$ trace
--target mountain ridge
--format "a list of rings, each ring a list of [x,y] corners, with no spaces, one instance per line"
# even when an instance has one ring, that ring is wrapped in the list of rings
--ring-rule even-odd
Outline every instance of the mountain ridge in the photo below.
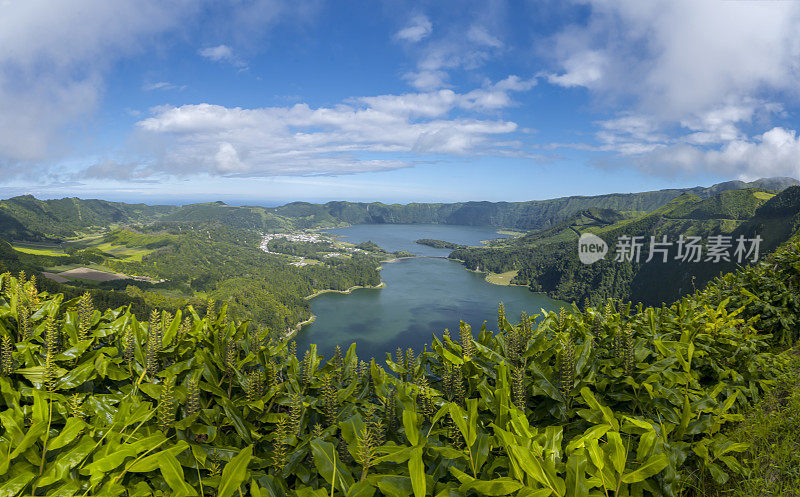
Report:
[[[526,230],[541,229],[556,225],[578,212],[593,208],[638,213],[651,212],[686,193],[708,198],[724,191],[751,188],[759,188],[778,191],[800,183],[794,178],[776,177],[746,182],[735,180],[704,187],[656,190],[631,193],[612,193],[590,196],[571,196],[519,202],[468,201],[464,202],[389,204],[374,202],[331,201],[323,204],[292,202],[276,207],[246,206],[230,206],[220,201],[189,204],[179,206],[167,205],[130,204],[97,199],[64,198],[60,199],[40,200],[31,195],[22,195],[0,201],[0,237],[11,240],[38,241],[69,238],[84,230],[116,224],[149,223],[160,221],[171,223],[224,223],[236,227],[260,231],[330,227],[357,224],[431,223],[493,226]]]

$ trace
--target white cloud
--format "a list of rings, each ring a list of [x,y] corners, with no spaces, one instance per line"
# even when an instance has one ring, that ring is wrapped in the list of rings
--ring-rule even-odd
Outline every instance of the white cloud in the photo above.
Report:
[[[799,2],[777,2],[666,0],[643,2],[636,0],[586,0],[591,12],[585,25],[570,25],[554,37],[551,49],[559,69],[545,75],[549,83],[565,87],[585,87],[591,91],[597,103],[614,109],[615,117],[597,123],[597,146],[582,144],[582,148],[611,152],[647,171],[668,174],[678,171],[705,170],[719,173],[764,176],[772,174],[798,175],[796,160],[791,155],[797,153],[794,131],[775,126],[775,117],[783,112],[782,105],[775,103],[783,98],[797,99],[800,82],[800,7]]]
[[[478,24],[474,24],[468,29],[467,36],[468,40],[478,45],[481,45],[493,48],[502,48],[503,44],[500,39],[490,34],[486,27]]]
[[[527,91],[536,84],[536,78],[524,79],[512,75],[496,83],[487,83],[485,87],[460,94],[448,89],[422,93],[412,93],[400,95],[385,95],[374,97],[363,97],[356,100],[367,105],[374,110],[388,114],[411,117],[434,117],[442,115],[456,108],[468,110],[494,110],[509,107],[515,105],[509,93]]]
[[[637,0],[589,0],[591,13],[586,26],[570,26],[554,39],[554,52],[563,71],[550,77],[551,82],[568,86],[585,86],[597,90],[603,95],[634,97],[638,108],[679,119],[683,113],[701,111],[734,99],[751,96],[763,89],[796,90],[800,57],[800,40],[796,35],[800,26],[800,2],[778,2],[667,0],[644,2]]]
[[[592,50],[585,50],[569,55],[562,63],[564,70],[563,74],[546,74],[548,81],[553,84],[565,87],[573,87],[578,86],[591,87],[600,82],[604,74],[606,61],[604,56],[600,52]]]
[[[449,72],[457,69],[466,70],[474,70],[484,65],[501,47],[475,42],[464,37],[458,38],[451,37],[441,40],[431,42],[421,50],[420,58],[417,63],[417,70],[406,73],[403,77],[409,81],[414,88],[424,91],[430,91],[448,86]]]
[[[413,17],[408,25],[396,33],[396,38],[405,41],[416,43],[430,35],[433,30],[433,25],[427,17],[423,15],[418,15]]]
[[[224,63],[228,63],[236,67],[246,67],[245,63],[235,55],[232,48],[223,44],[216,46],[203,48],[198,50],[198,54],[214,62]]]
[[[796,131],[775,127],[751,139],[742,138],[730,141],[718,149],[708,149],[684,143],[663,147],[651,154],[632,158],[642,168],[656,173],[691,172],[700,169],[722,174],[735,175],[743,179],[752,179],[762,177],[781,176],[800,177],[800,138]]]
[[[188,0],[165,3],[152,0],[124,1],[75,0],[70,2],[50,2],[43,0],[0,3],[0,88],[0,162],[39,161],[63,151],[63,133],[69,124],[90,114],[96,109],[103,92],[103,75],[114,60],[143,48],[142,40],[151,38],[175,26],[180,18],[193,11],[194,7]]]
[[[407,27],[396,33],[395,37],[413,43],[408,49],[416,61],[416,67],[412,70],[406,71],[403,77],[416,89],[422,91],[431,91],[449,87],[450,74],[455,71],[475,71],[505,50],[504,42],[494,33],[502,32],[500,18],[503,7],[495,2],[483,2],[465,10],[470,11],[466,19],[456,15],[448,17],[442,29],[437,28],[435,35],[430,20],[424,16],[415,16]]]
[[[282,107],[247,109],[205,104],[156,108],[152,116],[137,123],[143,141],[159,149],[157,162],[151,166],[168,174],[183,175],[200,172],[218,175],[263,176],[286,175],[332,175],[392,169],[411,166],[418,158],[434,155],[488,154],[502,156],[521,154],[520,144],[514,141],[500,142],[496,140],[518,130],[515,122],[464,115],[469,112],[493,110],[513,105],[508,92],[528,90],[534,82],[512,76],[501,81],[462,95],[447,89],[434,92],[357,98],[333,107],[312,108],[304,104]]]
[[[430,91],[447,86],[448,74],[446,71],[440,70],[421,70],[406,73],[404,77],[414,88],[425,91]]]
[[[147,83],[142,86],[143,91],[150,91],[161,90],[165,91],[172,90],[182,90],[187,87],[184,85],[176,85],[172,83],[164,81],[152,83]]]
[[[208,47],[198,50],[198,53],[202,56],[216,62],[224,61],[229,60],[233,58],[233,52],[231,48],[226,45],[220,45],[212,47]]]
[[[262,38],[265,27],[281,17],[306,18],[314,7],[315,1],[258,0],[217,2],[185,0],[71,0],[67,2],[54,2],[46,0],[0,0],[0,137],[0,165],[5,171],[35,171],[38,177],[45,173],[44,162],[70,156],[69,144],[78,134],[76,122],[83,126],[101,104],[107,74],[120,59],[139,54],[164,40],[164,34],[184,31],[200,25],[204,28],[202,12],[212,9],[220,28],[209,27],[215,36],[241,38],[241,43],[255,43]],[[145,90],[183,88],[166,82],[143,85]],[[14,166],[23,163],[37,163],[37,168]],[[228,61],[238,65],[236,57]]]

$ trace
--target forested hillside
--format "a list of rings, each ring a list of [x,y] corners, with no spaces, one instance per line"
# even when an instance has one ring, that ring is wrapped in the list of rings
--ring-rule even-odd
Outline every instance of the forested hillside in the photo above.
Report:
[[[561,223],[578,212],[590,209],[602,209],[640,213],[652,211],[686,193],[706,198],[724,191],[751,188],[781,190],[799,182],[790,178],[767,178],[748,183],[733,181],[710,186],[635,193],[569,197],[527,202],[481,202],[393,204],[348,202],[340,201],[317,204],[296,201],[279,207],[229,206],[222,202],[214,202],[176,206],[172,205],[154,206],[72,198],[40,201],[29,194],[0,201],[0,238],[12,241],[40,241],[73,237],[79,232],[94,231],[113,226],[159,222],[198,225],[209,223],[221,223],[231,227],[262,232],[272,232],[293,229],[320,228],[369,223],[424,223],[506,227],[526,230],[541,229]]]
[[[118,229],[85,242],[75,242],[70,245],[70,253],[60,257],[27,254],[15,250],[6,242],[0,239],[0,268],[17,272],[21,270],[39,275],[40,284],[51,291],[63,292],[73,297],[88,289],[103,309],[129,304],[141,319],[155,306],[170,311],[211,298],[228,303],[231,317],[253,320],[254,326],[267,328],[275,335],[282,335],[311,316],[309,303],[305,297],[321,290],[346,290],[355,286],[374,286],[380,284],[379,261],[394,256],[376,247],[369,247],[342,257],[328,258],[319,257],[317,263],[298,267],[288,264],[295,259],[286,256],[266,253],[259,248],[261,237],[255,232],[218,223],[197,225],[168,222],[132,229]],[[77,279],[64,283],[57,283],[41,276],[43,271],[51,271],[51,267],[82,267],[87,265],[120,274],[150,277],[156,283],[126,279],[101,282]]]
[[[241,207],[229,206],[221,202],[211,202],[186,205],[176,209],[161,220],[165,222],[200,224],[209,223],[218,223],[235,228],[265,232],[285,230],[294,228],[293,222],[275,214],[265,207]]]
[[[241,319],[251,319],[259,326],[266,326],[275,333],[282,334],[289,328],[310,317],[309,303],[304,297],[323,289],[344,290],[354,286],[374,286],[380,284],[379,261],[386,253],[376,255],[356,253],[350,258],[331,258],[320,264],[297,267],[289,265],[285,257],[266,253],[258,247],[259,237],[252,232],[221,227],[206,227],[192,230],[179,230],[174,228],[169,231],[135,234],[123,231],[113,235],[137,246],[155,246],[156,250],[142,257],[141,261],[113,261],[110,266],[119,271],[150,276],[170,281],[174,285],[183,285],[193,293],[198,293],[230,304],[231,315]]]
[[[652,305],[673,300],[702,286],[719,274],[736,269],[736,261],[697,262],[676,260],[676,247],[665,263],[660,256],[647,263],[650,237],[654,235],[659,242],[665,236],[674,243],[680,236],[701,236],[705,245],[711,235],[730,235],[732,241],[741,236],[752,238],[759,234],[763,239],[760,248],[762,254],[769,253],[800,228],[800,187],[794,186],[776,195],[757,189],[727,191],[706,199],[690,194],[684,194],[653,212],[631,219],[581,212],[559,225],[486,248],[466,248],[453,251],[450,257],[463,261],[468,268],[497,273],[518,270],[514,283],[528,285],[532,290],[545,292],[556,298],[584,305],[596,305],[609,297],[643,302]],[[584,232],[596,233],[608,244],[609,252],[605,259],[590,265],[583,265],[578,258],[578,236]],[[621,236],[641,236],[644,244],[640,261],[615,261],[615,247]]]
[[[73,236],[80,231],[112,225],[152,220],[174,210],[176,206],[151,206],[144,204],[129,204],[99,200],[86,200],[75,198],[66,198],[54,200],[39,200],[31,195],[24,195],[0,201],[0,237],[15,240],[43,240],[49,238],[60,238]]]
[[[309,223],[342,221],[349,224],[394,223],[436,223],[481,226],[495,226],[522,229],[541,229],[561,222],[580,211],[588,209],[610,209],[618,211],[648,212],[659,208],[680,195],[689,193],[703,198],[715,195],[723,191],[747,188],[768,188],[778,190],[798,184],[797,180],[786,178],[770,178],[748,183],[733,181],[712,186],[637,193],[566,197],[540,201],[518,202],[466,202],[446,204],[415,203],[406,205],[374,203],[332,202],[321,205],[296,202],[274,209],[277,214],[290,218],[300,217]]]
[[[727,276],[674,304],[651,308],[607,301],[603,306],[516,320],[499,311],[497,323],[474,332],[462,323],[457,334],[436,330],[429,348],[400,351],[383,359],[358,358],[354,345],[326,360],[312,346],[304,352],[233,319],[224,307],[189,308],[177,313],[155,312],[143,323],[124,308],[98,313],[87,296],[72,300],[38,291],[34,282],[7,273],[0,276],[0,468],[0,492],[6,495],[62,495],[371,496],[509,495],[527,497],[610,495],[695,496],[725,495],[790,495],[797,487],[797,451],[750,445],[754,436],[735,430],[754,404],[778,388],[797,389],[797,351],[780,352],[797,343],[800,314],[800,238],[796,237],[765,261]],[[784,440],[797,440],[797,417],[783,416]]]

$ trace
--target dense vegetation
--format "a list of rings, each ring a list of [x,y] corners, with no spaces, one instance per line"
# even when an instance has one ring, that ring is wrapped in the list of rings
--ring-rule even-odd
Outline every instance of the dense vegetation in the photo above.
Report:
[[[186,224],[171,222],[160,222],[149,225],[115,230],[88,242],[71,242],[68,256],[54,257],[25,254],[14,250],[9,244],[0,240],[0,264],[4,269],[16,272],[23,270],[38,275],[40,284],[50,291],[64,293],[69,299],[89,290],[101,310],[130,304],[132,312],[142,320],[154,307],[173,312],[190,304],[196,304],[210,297],[229,303],[231,316],[254,321],[256,327],[267,327],[276,337],[311,317],[309,302],[305,297],[323,289],[344,290],[356,286],[374,286],[380,284],[379,261],[391,255],[372,244],[362,244],[360,252],[344,257],[325,258],[315,253],[321,263],[302,267],[290,266],[286,256],[267,254],[259,249],[260,237],[257,233],[219,224]],[[126,274],[151,277],[162,282],[156,284],[131,280],[101,282],[74,280],[67,283],[56,283],[41,276],[41,272],[51,266],[87,264],[101,262],[106,268]],[[129,249],[139,252],[139,258],[120,258],[92,247],[114,246],[116,250]]]
[[[62,293],[66,299],[72,299],[88,291],[92,297],[98,309],[105,310],[126,306],[137,316],[146,317],[152,309],[142,296],[132,296],[124,292],[116,291],[109,286],[93,285],[88,283],[67,285],[58,283],[42,277],[39,270],[43,266],[57,263],[52,258],[44,256],[35,256],[17,252],[5,240],[0,240],[0,271],[17,273],[23,270],[31,275],[40,274],[37,284],[40,289],[52,293]],[[175,306],[162,306],[165,308],[174,310]],[[182,301],[181,306],[186,304]]]
[[[143,204],[128,204],[101,200],[70,198],[41,201],[30,195],[24,195],[0,201],[0,236],[9,239],[45,240],[55,237],[69,237],[89,228],[105,227],[114,224],[128,223],[154,219],[172,210],[174,206],[151,206]]]
[[[182,286],[189,295],[202,294],[230,304],[230,313],[240,319],[250,319],[259,326],[266,326],[275,333],[281,334],[310,317],[309,303],[304,297],[323,289],[344,290],[354,286],[374,286],[380,283],[378,268],[380,258],[385,252],[370,254],[355,253],[350,257],[320,258],[324,263],[299,267],[290,266],[285,257],[265,253],[258,248],[259,237],[251,232],[220,226],[188,229],[184,226],[179,230],[175,228],[165,232],[132,233],[125,231],[113,235],[116,241],[127,240],[137,246],[153,248],[153,252],[143,256],[141,261],[111,261],[110,266],[128,274],[137,274],[170,281],[173,285]]]
[[[759,467],[746,456],[763,453],[731,431],[743,418],[742,413],[797,371],[796,355],[777,352],[796,343],[800,332],[800,238],[796,237],[765,261],[719,279],[705,289],[668,306],[646,308],[608,301],[602,307],[522,319],[513,325],[500,309],[495,332],[483,327],[475,336],[463,322],[455,336],[446,331],[422,351],[400,351],[382,361],[360,361],[353,346],[325,361],[313,347],[298,354],[291,342],[269,341],[264,331],[233,319],[225,307],[153,313],[145,324],[124,308],[102,313],[94,310],[90,297],[66,300],[63,295],[42,293],[23,276],[0,275],[0,397],[2,401],[0,444],[0,492],[4,495],[177,495],[334,496],[516,495],[524,497],[610,495],[714,495],[758,474]],[[771,469],[769,484],[776,489],[793,470]]]
[[[647,264],[650,236],[660,240],[665,236],[673,243],[681,236],[702,236],[704,244],[711,235],[730,235],[734,241],[740,235],[749,238],[761,236],[760,254],[770,253],[800,227],[800,187],[791,187],[774,196],[761,190],[747,189],[728,191],[706,199],[693,195],[683,195],[654,211],[631,219],[596,209],[578,212],[563,223],[511,240],[501,240],[486,248],[464,248],[453,251],[449,257],[463,261],[468,268],[497,273],[518,270],[514,283],[528,285],[532,290],[545,292],[555,298],[575,302],[582,306],[599,305],[607,298],[639,301],[650,305],[672,301],[704,285],[718,275],[736,269],[736,261],[706,262],[687,262],[675,259],[678,249],[674,246],[666,263],[659,256]],[[591,265],[582,264],[577,255],[578,236],[585,232],[595,233],[606,241],[610,252],[605,259]],[[645,243],[640,261],[615,261],[615,247],[619,236],[641,236]]]
[[[782,189],[799,183],[791,178],[770,178],[747,183],[736,181],[722,183],[707,188],[701,187],[626,194],[611,194],[588,197],[578,196],[526,202],[468,202],[445,204],[413,203],[408,205],[373,203],[331,202],[322,205],[299,202],[292,203],[273,209],[276,214],[293,219],[302,219],[305,224],[301,227],[309,227],[317,223],[331,223],[342,222],[350,224],[399,223],[430,223],[504,227],[522,229],[541,229],[561,222],[577,212],[591,208],[624,211],[648,212],[657,209],[682,194],[691,194],[706,198],[724,191],[751,188]]]

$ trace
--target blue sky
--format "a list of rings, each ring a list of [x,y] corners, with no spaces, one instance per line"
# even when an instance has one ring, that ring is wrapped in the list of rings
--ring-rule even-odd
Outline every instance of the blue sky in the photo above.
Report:
[[[211,200],[272,205],[294,200],[322,201],[336,199],[389,201],[523,200],[701,185],[732,179],[800,175],[800,141],[797,116],[800,75],[800,2],[683,0],[643,2],[637,0],[438,2],[282,0],[175,1],[77,0],[71,2],[0,0],[0,197],[29,193],[45,198],[74,196],[133,201],[180,203]]]

